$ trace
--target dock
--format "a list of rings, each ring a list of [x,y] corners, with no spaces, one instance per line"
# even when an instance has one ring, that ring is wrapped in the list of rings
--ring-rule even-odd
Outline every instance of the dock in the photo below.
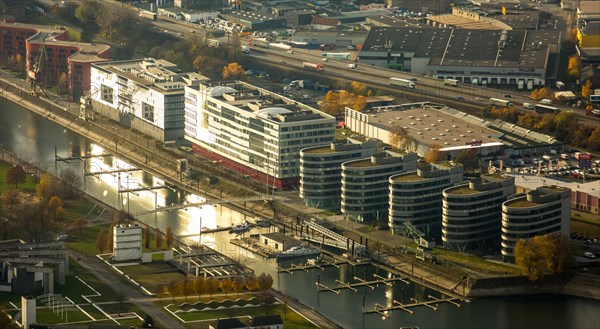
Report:
[[[353,283],[343,282],[339,280],[335,280],[339,285],[335,287],[329,287],[318,282],[316,284],[319,292],[331,292],[335,293],[339,295],[342,289],[348,289],[357,292],[356,288],[361,287],[367,287],[374,291],[376,286],[380,284],[384,284],[391,287],[394,282],[400,281],[406,284],[410,283],[406,278],[400,277],[385,278],[378,275],[374,273],[375,280],[368,281],[355,276],[353,279],[357,281]]]
[[[313,269],[319,269],[322,271],[324,271],[326,267],[334,267],[338,268],[343,265],[348,263],[344,261],[336,261],[332,262],[324,261],[318,264],[310,265],[298,265],[292,264],[290,268],[284,268],[278,267],[278,273],[284,273],[293,274],[297,271],[303,271],[307,272]]]
[[[231,226],[227,227],[218,227],[214,229],[210,229],[202,230],[200,231],[202,232],[189,234],[183,235],[179,235],[176,237],[181,238],[186,238],[199,236],[201,234],[206,234],[220,232],[224,231],[228,231],[232,229],[233,227],[234,226]]]
[[[259,243],[256,239],[252,238],[243,238],[237,239],[230,239],[230,243],[255,253],[263,257],[268,258],[276,258],[276,253],[265,247],[265,245]]]
[[[414,298],[409,299],[413,302],[409,304],[404,304],[394,299],[391,306],[384,306],[380,304],[376,303],[375,308],[371,310],[366,310],[362,312],[365,314],[369,314],[376,313],[381,315],[387,318],[389,316],[387,313],[394,310],[402,310],[410,314],[414,314],[414,311],[412,309],[423,306],[431,309],[435,311],[438,309],[438,303],[449,303],[458,307],[462,306],[459,302],[461,299],[457,297],[439,298],[429,295],[428,296],[428,300],[424,301],[420,301]]]

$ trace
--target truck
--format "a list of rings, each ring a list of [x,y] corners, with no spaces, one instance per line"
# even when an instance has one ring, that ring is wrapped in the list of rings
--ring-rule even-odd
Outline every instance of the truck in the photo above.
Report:
[[[512,107],[513,105],[513,103],[509,101],[496,98],[490,98],[488,102],[492,105],[504,107]]]
[[[550,105],[552,104],[552,100],[548,99],[543,99],[538,103],[545,105]]]
[[[155,13],[151,11],[147,11],[143,10],[144,11],[140,11],[139,16],[145,18],[149,19],[153,21],[156,21],[157,19],[157,13]]]
[[[454,87],[458,86],[459,82],[459,80],[453,79],[444,79],[444,84],[447,85],[452,86],[456,86]]]
[[[559,111],[559,109],[558,108],[547,105],[541,104],[536,104],[534,107],[534,111],[538,113],[543,113],[541,114],[550,113],[558,113]]]
[[[270,43],[270,48],[280,49],[285,50],[291,50],[292,48],[292,46],[282,43]]]
[[[250,52],[250,48],[247,46],[241,46],[241,52],[246,53],[244,54],[249,54]]]
[[[354,63],[350,64],[347,64],[347,68],[354,69],[358,68],[357,67],[357,64],[353,64]]]
[[[324,70],[324,66],[325,65],[316,63],[308,62],[303,62],[303,67],[305,68],[314,70],[318,71],[322,71]]]
[[[255,46],[265,48],[270,48],[270,42],[267,40],[263,38],[252,38],[249,40],[249,44]]]
[[[322,57],[330,58],[334,59],[338,59],[349,60],[350,58],[350,53],[322,53]]]
[[[413,89],[415,88],[415,83],[412,81],[406,79],[394,78],[393,77],[389,79],[389,84],[392,86],[398,86],[405,87]]]

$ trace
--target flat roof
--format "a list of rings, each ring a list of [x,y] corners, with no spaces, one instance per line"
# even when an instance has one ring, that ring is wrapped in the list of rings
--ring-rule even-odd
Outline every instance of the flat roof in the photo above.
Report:
[[[284,234],[279,232],[275,232],[273,233],[269,233],[261,234],[261,237],[262,236],[275,241],[286,244],[301,244],[300,241],[299,241]]]
[[[432,15],[426,18],[427,20],[435,22],[446,25],[453,26],[458,28],[469,29],[499,30],[508,29],[512,29],[512,27],[501,21],[481,15],[479,20],[470,19],[465,17],[460,16],[451,14],[443,14],[439,15]]]
[[[384,130],[391,131],[393,127],[400,126],[407,130],[410,135],[415,138],[418,143],[429,145],[435,143],[440,144],[442,148],[454,146],[464,146],[475,141],[485,143],[501,142],[497,136],[502,135],[498,131],[466,121],[449,114],[444,110],[440,110],[427,106],[416,108],[408,108],[400,106],[383,106],[360,112],[369,116],[368,123]]]
[[[506,174],[515,177],[515,185],[530,190],[534,190],[540,187],[556,186],[558,187],[571,189],[572,191],[581,192],[600,198],[600,181],[591,181],[586,183],[578,182],[557,180],[549,177],[529,175],[518,174]]]
[[[410,19],[406,19],[398,17],[391,15],[376,15],[374,16],[367,17],[367,24],[372,22],[378,26],[396,27],[407,28],[411,27],[418,28],[433,28],[425,23],[422,23],[416,20]]]
[[[508,201],[504,203],[505,206],[510,207],[520,208],[533,207],[541,205],[542,204],[538,203],[532,202],[527,199],[527,195],[522,197],[513,199]]]

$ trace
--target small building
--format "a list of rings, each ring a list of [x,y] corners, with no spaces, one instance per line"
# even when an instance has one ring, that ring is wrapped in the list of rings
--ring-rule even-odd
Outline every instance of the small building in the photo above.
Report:
[[[260,234],[260,242],[278,251],[286,251],[292,247],[301,245],[301,242],[282,233],[276,232],[272,233]]]
[[[257,316],[252,318],[249,324],[249,328],[256,329],[283,329],[283,322],[280,315],[276,314],[275,315]]]
[[[209,329],[247,329],[248,325],[241,321],[237,318],[230,318],[226,319],[219,319],[215,322],[214,322],[209,325]]]
[[[467,184],[448,188],[443,191],[442,216],[442,240],[445,247],[455,250],[464,251],[469,249],[496,248],[500,245],[502,214],[502,203],[511,195],[515,193],[514,177],[503,175],[486,175],[471,181]]]
[[[285,17],[279,17],[268,14],[262,14],[254,12],[250,12],[241,10],[224,12],[220,15],[228,21],[237,23],[244,27],[246,31],[255,31],[271,29],[285,28],[287,25],[287,21]]]
[[[137,224],[122,224],[120,225],[115,225],[113,229],[113,256],[115,261],[138,260],[142,258],[142,228]]]
[[[539,235],[544,235],[554,233],[558,233],[565,237],[569,237],[570,231],[571,210],[570,208],[571,190],[567,188],[552,186],[545,186],[529,192],[524,196],[512,199],[503,203],[502,208],[502,222],[501,251],[503,260],[510,262],[514,261],[514,248],[518,240],[532,238]]]

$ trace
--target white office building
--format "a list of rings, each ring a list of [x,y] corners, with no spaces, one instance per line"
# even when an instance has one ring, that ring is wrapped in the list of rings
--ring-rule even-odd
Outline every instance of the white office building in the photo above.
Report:
[[[300,173],[299,166],[300,150],[310,146],[327,145],[335,139],[335,118],[318,110],[275,93],[241,81],[218,83],[203,83],[196,87],[185,87],[185,138],[192,142],[194,152],[201,154],[243,174],[251,176],[258,180],[267,182],[270,187],[282,189],[298,185]]]
[[[196,73],[184,73],[174,64],[167,61],[150,58],[145,59],[97,63],[92,65],[90,94],[93,101],[94,110],[110,118],[163,142],[172,141],[184,141],[184,86],[196,85],[206,78]]]
[[[134,260],[138,260],[142,258],[142,228],[136,224],[133,225],[129,224],[120,224],[113,227],[113,250],[113,256],[115,261]]]
[[[503,260],[510,262],[514,261],[514,248],[518,240],[531,238],[540,235],[544,235],[552,233],[559,233],[567,238],[570,233],[570,228],[571,210],[570,206],[571,200],[571,190],[567,188],[555,186],[540,187],[527,193],[526,195],[506,201],[502,206],[502,222],[501,251]]]

